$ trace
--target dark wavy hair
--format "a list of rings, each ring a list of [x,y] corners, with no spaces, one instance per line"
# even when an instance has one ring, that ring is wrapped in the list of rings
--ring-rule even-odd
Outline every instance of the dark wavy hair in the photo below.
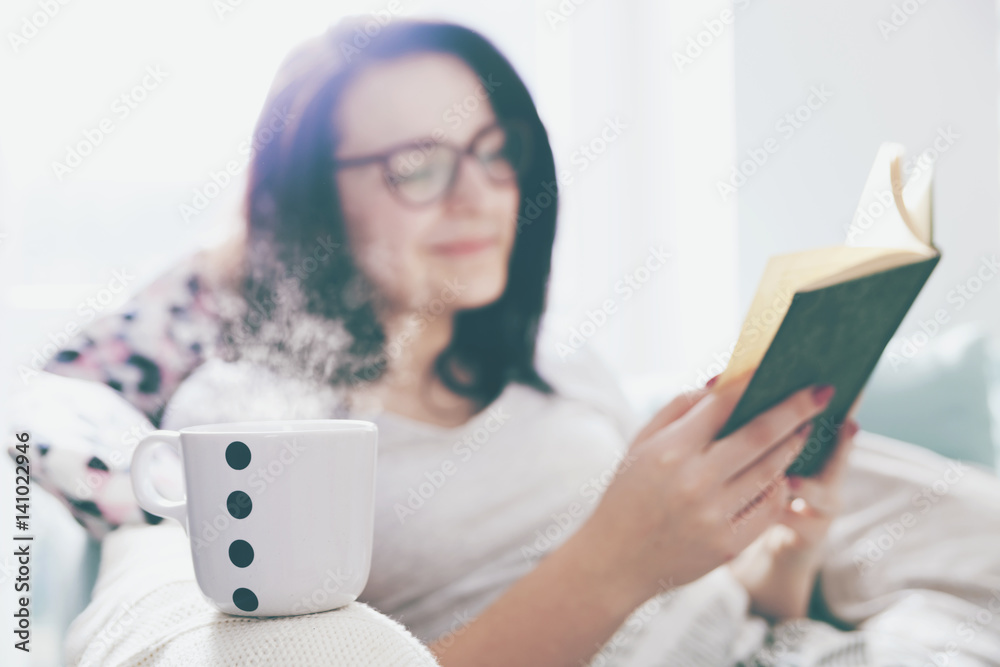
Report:
[[[417,53],[429,52],[456,55],[489,85],[489,100],[498,120],[524,123],[529,129],[532,160],[518,175],[520,197],[516,239],[510,256],[507,285],[495,303],[456,313],[452,340],[435,361],[434,369],[448,389],[485,405],[494,400],[511,380],[551,393],[553,388],[536,371],[534,360],[539,322],[544,309],[558,204],[554,159],[547,135],[528,90],[509,62],[491,42],[473,30],[454,24],[397,19],[383,26],[353,18],[336,25],[292,51],[279,68],[255,128],[244,211],[246,225],[238,292],[245,307],[239,317],[223,323],[225,357],[242,358],[255,340],[265,361],[279,358],[286,369],[289,357],[296,362],[295,372],[313,373],[334,386],[379,379],[388,364],[385,331],[376,316],[377,292],[358,267],[348,245],[339,196],[333,177],[333,159],[339,139],[333,120],[339,99],[347,86],[369,64]],[[304,335],[303,313],[327,325]]]

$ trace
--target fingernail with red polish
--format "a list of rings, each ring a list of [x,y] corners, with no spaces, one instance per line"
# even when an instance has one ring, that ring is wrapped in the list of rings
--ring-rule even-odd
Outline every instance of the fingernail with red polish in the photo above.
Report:
[[[721,374],[720,374],[713,377],[706,382],[706,387],[712,387],[718,380]]]
[[[831,400],[835,392],[835,386],[828,384],[816,386],[813,390],[813,399],[817,405],[825,405]]]
[[[797,476],[788,476],[789,486],[793,489],[798,489],[801,485],[801,478]]]

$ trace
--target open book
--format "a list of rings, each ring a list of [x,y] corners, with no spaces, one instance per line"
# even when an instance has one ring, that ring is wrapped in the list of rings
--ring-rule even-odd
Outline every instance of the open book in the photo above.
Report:
[[[810,475],[820,471],[836,441],[837,432],[875,367],[883,351],[942,256],[932,243],[932,165],[919,164],[904,186],[901,162],[904,150],[900,144],[884,143],[879,149],[849,231],[845,245],[808,250],[769,259],[727,367],[713,388],[714,392],[750,372],[754,375],[718,438],[728,435],[794,392],[812,384],[833,384],[837,392],[827,409],[815,419],[807,447],[787,470],[789,474]]]

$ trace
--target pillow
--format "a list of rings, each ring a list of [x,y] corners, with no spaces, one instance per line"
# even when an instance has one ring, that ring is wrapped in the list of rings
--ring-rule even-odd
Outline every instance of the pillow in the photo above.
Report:
[[[132,490],[129,474],[131,455],[141,436],[154,430],[146,416],[110,387],[96,382],[63,376],[48,372],[40,372],[23,391],[16,395],[9,407],[12,416],[5,430],[8,455],[16,461],[18,442],[14,434],[25,431],[30,434],[28,452],[32,483],[52,494],[93,537],[99,540],[119,525],[133,523],[158,523],[161,519],[146,512],[139,507]],[[183,488],[172,458],[162,449],[156,452],[154,485],[168,497],[181,497]]]
[[[947,457],[980,464],[994,470],[996,461],[989,401],[991,355],[985,331],[977,324],[955,326],[918,347],[923,335],[912,335],[894,339],[888,345],[863,394],[855,417],[863,429],[924,446]]]

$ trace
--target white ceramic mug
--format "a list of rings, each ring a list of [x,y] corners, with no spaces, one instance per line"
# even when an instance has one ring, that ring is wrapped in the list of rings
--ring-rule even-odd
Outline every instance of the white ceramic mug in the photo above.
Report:
[[[319,419],[246,422],[193,426],[176,431],[158,430],[149,434],[135,447],[130,476],[139,505],[149,513],[179,521],[189,536],[197,584],[207,599],[222,612],[243,616],[279,616],[305,614],[339,608],[355,600],[366,586],[370,568],[373,531],[377,427],[368,421]],[[154,449],[166,445],[173,448],[182,458],[186,496],[178,501],[166,498],[156,490],[149,467]]]

